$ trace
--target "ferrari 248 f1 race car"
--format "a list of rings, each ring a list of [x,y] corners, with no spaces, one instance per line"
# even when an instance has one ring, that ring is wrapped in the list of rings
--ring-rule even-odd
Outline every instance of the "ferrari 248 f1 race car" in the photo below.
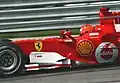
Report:
[[[72,36],[70,31],[67,30],[61,31],[61,33],[59,37],[46,38],[42,39],[28,39],[14,40],[4,39],[0,39],[0,71],[5,75],[9,75],[19,73],[22,69],[26,69],[27,71],[43,69],[47,69],[65,67],[72,67],[79,66],[80,63],[91,64],[95,64],[114,63],[120,63],[120,19],[117,17],[120,16],[120,12],[110,12],[108,8],[102,8],[104,7],[100,8],[99,16],[100,24],[98,25],[92,25],[88,24],[81,26],[80,33],[78,36]]]

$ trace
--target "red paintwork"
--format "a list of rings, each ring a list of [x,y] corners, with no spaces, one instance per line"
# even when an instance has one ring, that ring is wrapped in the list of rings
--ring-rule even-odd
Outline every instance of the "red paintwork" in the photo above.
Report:
[[[95,52],[96,49],[100,43],[107,41],[109,41],[116,45],[119,51],[119,54],[120,55],[119,43],[118,39],[120,36],[120,32],[116,32],[115,29],[114,25],[115,23],[119,24],[120,22],[119,23],[119,18],[113,19],[115,18],[103,19],[104,18],[110,16],[115,16],[120,15],[120,13],[116,13],[118,14],[111,12],[108,11],[110,10],[103,8],[101,8],[99,13],[100,21],[100,25],[96,25],[94,31],[91,33],[95,33],[95,32],[99,33],[99,35],[91,37],[90,38],[89,33],[87,33],[81,36],[71,37],[70,34],[68,34],[69,38],[52,38],[40,39],[36,40],[38,39],[28,40],[21,40],[13,41],[13,43],[19,46],[22,50],[26,56],[29,56],[30,53],[34,51],[38,51],[35,48],[34,42],[35,43],[37,41],[42,41],[42,47],[41,52],[56,52],[67,58],[78,61],[90,64],[97,64],[98,62],[96,61]],[[88,41],[87,40],[91,41],[93,45],[93,49],[91,52],[91,54],[89,54],[86,56],[81,56],[79,52],[77,50],[77,46],[78,42],[82,41],[80,40],[84,40]],[[71,40],[72,38],[73,42],[64,42],[65,40],[69,40],[67,39]],[[118,55],[118,57],[116,61],[118,62],[120,58],[119,57]],[[92,49],[92,48],[89,48],[91,49]],[[114,21],[116,22],[113,22]]]

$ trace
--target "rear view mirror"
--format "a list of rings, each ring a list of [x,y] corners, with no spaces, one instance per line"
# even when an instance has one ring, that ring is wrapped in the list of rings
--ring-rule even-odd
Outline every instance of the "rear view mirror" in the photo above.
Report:
[[[70,31],[69,31],[64,34],[67,36],[71,36],[72,32]]]

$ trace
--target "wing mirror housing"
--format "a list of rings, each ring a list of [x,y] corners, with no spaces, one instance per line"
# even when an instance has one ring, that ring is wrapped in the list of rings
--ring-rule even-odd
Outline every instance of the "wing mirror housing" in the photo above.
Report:
[[[65,30],[61,30],[60,33],[60,37],[63,38],[70,37],[72,33],[71,31]]]
[[[65,30],[61,30],[60,34],[60,38],[66,38],[70,39],[75,40],[73,36],[72,38],[72,32],[67,29]]]

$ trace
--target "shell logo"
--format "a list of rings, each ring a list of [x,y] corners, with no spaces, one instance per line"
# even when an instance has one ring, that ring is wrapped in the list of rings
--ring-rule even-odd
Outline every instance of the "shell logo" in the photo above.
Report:
[[[38,52],[39,51],[42,49],[42,42],[41,41],[37,41],[36,43],[35,41],[35,48]]]
[[[93,43],[91,41],[87,40],[83,40],[79,42],[78,42],[77,46],[77,50],[80,54],[81,56],[85,56],[91,54],[94,49]]]

